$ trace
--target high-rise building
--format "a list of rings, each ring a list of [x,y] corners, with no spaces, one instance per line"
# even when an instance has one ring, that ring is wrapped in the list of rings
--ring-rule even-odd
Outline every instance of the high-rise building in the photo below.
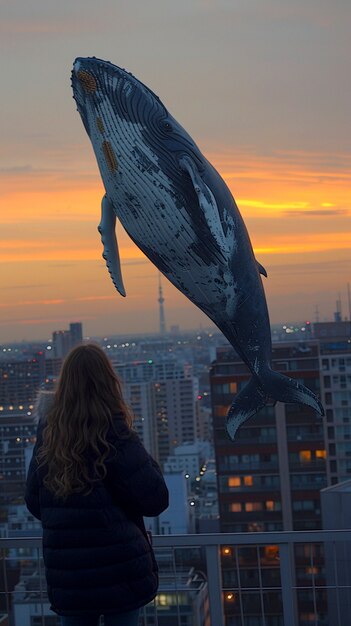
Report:
[[[80,322],[73,322],[71,323],[70,324],[69,331],[71,335],[71,346],[73,347],[82,343],[83,339],[83,330],[82,323]]]
[[[147,448],[158,460],[162,464],[172,452],[175,446],[190,441],[194,441],[196,434],[195,394],[195,380],[190,374],[189,369],[173,360],[161,361],[157,363],[151,359],[147,361],[122,364],[113,364],[116,371],[123,382],[124,395],[134,411],[137,418],[135,424]]]
[[[301,342],[278,343],[273,345],[273,368],[300,381],[320,396],[326,412],[323,419],[306,406],[294,404],[268,405],[240,428],[234,443],[225,437],[224,418],[235,394],[247,383],[250,373],[231,348],[219,348],[211,374],[214,433],[217,466],[221,527],[221,531],[293,530],[318,529],[322,527],[320,490],[336,483],[346,484],[351,475],[351,322],[342,322],[339,318],[334,322],[314,324],[314,339]],[[296,598],[300,623],[305,619],[304,607],[314,594],[310,591],[312,574],[323,583],[323,573],[330,555],[320,550],[312,555],[308,546],[302,544],[295,549],[295,572],[297,584],[307,587],[305,593]],[[228,554],[224,561],[223,578],[229,584],[233,584],[235,573]],[[326,596],[318,596],[318,611],[321,620],[328,620]],[[266,557],[271,564],[264,574],[274,580],[274,551]],[[243,576],[247,575],[248,585],[250,576],[250,554],[241,565]],[[272,609],[279,621],[279,601],[272,597]],[[252,619],[255,620],[255,610],[252,604]],[[314,561],[313,569],[310,564],[312,557]]]
[[[291,530],[311,530],[321,528],[321,513],[320,490],[327,485],[326,456],[323,419],[310,408],[295,404],[269,404],[256,415],[241,426],[234,441],[230,441],[225,432],[225,417],[235,394],[243,388],[250,376],[246,367],[231,348],[219,348],[211,373],[215,452],[217,467],[221,532]],[[295,343],[273,344],[273,368],[304,384],[319,396],[320,389],[319,347],[317,340],[306,343]],[[307,545],[300,544],[295,551],[295,569],[296,583],[307,588],[304,595],[297,598],[299,623],[304,623],[305,608],[312,599],[311,582],[311,554]],[[266,546],[262,557],[265,579],[272,588],[278,585],[279,546]],[[257,554],[249,547],[240,562],[240,584],[249,588],[255,585]],[[231,551],[223,552],[223,584],[235,587],[237,583],[237,565]],[[283,623],[279,593],[271,592],[269,603],[270,617],[267,625]],[[260,606],[253,596],[245,614],[250,623],[260,623]],[[319,554],[314,556],[313,576],[322,576],[323,561]],[[228,623],[235,623],[235,607],[225,606]],[[327,613],[326,599],[322,597],[319,601],[319,614],[326,617]]]
[[[37,427],[34,422],[33,413],[37,396],[39,389],[52,390],[61,366],[61,359],[46,359],[44,352],[40,351],[31,358],[26,358],[22,360],[9,361],[3,360],[0,364],[0,509],[6,519],[9,505],[23,502],[24,487],[28,462],[28,455],[32,450],[35,440]]]
[[[57,358],[63,359],[68,353],[71,349],[82,342],[83,338],[83,328],[81,322],[72,322],[70,326],[69,330],[57,330],[52,333],[52,341],[53,345],[54,355]]]
[[[327,462],[328,484],[332,485],[351,479],[351,321],[338,321],[334,322],[319,323],[314,325],[314,333],[319,342],[320,348],[320,363],[322,400],[325,407],[324,431],[327,453]]]
[[[14,411],[18,409],[22,411],[24,406],[34,404],[38,388],[45,380],[45,358],[42,351],[32,357],[21,360],[0,361],[0,411]]]
[[[66,330],[57,330],[52,333],[52,340],[54,355],[57,358],[63,359],[67,355],[71,348],[71,335],[70,331]]]
[[[32,406],[21,409],[8,410],[0,412],[0,509],[6,518],[9,505],[23,502],[24,487],[25,483],[28,457],[27,452],[29,448],[31,451],[35,442],[36,430],[36,426],[33,421],[32,410],[34,406]]]
[[[326,470],[326,454],[324,442],[323,421],[313,410],[302,405],[292,404],[268,405],[240,428],[234,442],[229,440],[225,431],[225,417],[235,394],[246,384],[250,376],[246,367],[231,348],[219,348],[211,373],[215,452],[217,464],[221,525],[222,532],[265,530],[299,530],[320,528],[321,521],[319,490],[327,485]],[[293,343],[275,344],[273,348],[273,368],[303,383],[318,395],[320,388],[318,342],[310,342],[302,345]]]

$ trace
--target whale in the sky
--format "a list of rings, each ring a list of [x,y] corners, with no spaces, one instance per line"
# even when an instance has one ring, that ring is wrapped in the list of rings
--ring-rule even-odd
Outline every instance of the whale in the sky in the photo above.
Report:
[[[232,440],[239,426],[265,406],[268,400],[306,404],[323,415],[322,405],[312,392],[297,381],[271,370],[271,340],[269,320],[264,291],[260,274],[266,275],[264,268],[256,261],[246,228],[235,202],[225,182],[200,151],[192,139],[152,91],[128,72],[108,62],[93,58],[77,58],[73,66],[72,85],[77,107],[92,144],[106,192],[102,202],[102,217],[99,228],[104,246],[104,257],[116,288],[124,297],[125,291],[122,279],[115,229],[116,216],[133,241],[167,278],[214,322],[246,364],[252,375],[246,386],[235,396],[227,416],[226,427]]]

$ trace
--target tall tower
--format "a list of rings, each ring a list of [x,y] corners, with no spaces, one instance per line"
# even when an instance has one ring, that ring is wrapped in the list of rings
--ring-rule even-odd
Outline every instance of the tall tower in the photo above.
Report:
[[[161,282],[161,275],[159,272],[159,295],[158,299],[159,305],[159,312],[160,334],[165,334],[166,330],[165,316],[164,309],[164,300],[162,287]]]

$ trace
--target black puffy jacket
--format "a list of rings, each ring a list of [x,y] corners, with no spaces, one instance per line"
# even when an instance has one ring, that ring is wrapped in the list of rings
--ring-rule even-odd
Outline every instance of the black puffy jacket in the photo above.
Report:
[[[64,502],[44,487],[45,466],[38,469],[36,454],[42,442],[43,423],[39,424],[37,439],[27,478],[25,501],[30,512],[43,523],[43,553],[49,598],[52,610],[61,615],[124,612],[134,610],[146,604],[155,597],[158,585],[157,564],[145,530],[143,516],[157,516],[168,507],[168,491],[158,465],[146,451],[137,435],[133,433],[127,438],[120,437],[118,433],[126,435],[126,427],[122,418],[116,417],[108,435],[113,451],[106,462],[107,474],[105,479],[96,483],[90,495],[72,494]]]

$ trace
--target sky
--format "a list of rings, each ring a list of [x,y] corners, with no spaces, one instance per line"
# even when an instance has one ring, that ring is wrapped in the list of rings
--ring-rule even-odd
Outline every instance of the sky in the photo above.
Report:
[[[1,130],[0,165],[0,343],[49,338],[53,330],[67,328],[71,321],[82,320],[86,336],[158,331],[158,273],[118,225],[117,229],[126,299],[116,293],[101,256],[102,249],[97,227],[100,220],[100,204],[104,191],[91,145],[71,97],[70,72],[76,56],[97,56],[126,68],[158,94],[171,113],[186,129],[229,186],[247,226],[257,259],[267,269],[268,279],[263,278],[271,322],[315,320],[317,307],[320,320],[331,320],[340,293],[344,316],[348,316],[347,285],[350,281],[351,139],[350,127],[351,89],[349,66],[351,52],[350,25],[351,3],[346,0],[179,0],[59,0],[0,0]],[[208,319],[164,278],[166,324],[189,328],[209,325]]]

